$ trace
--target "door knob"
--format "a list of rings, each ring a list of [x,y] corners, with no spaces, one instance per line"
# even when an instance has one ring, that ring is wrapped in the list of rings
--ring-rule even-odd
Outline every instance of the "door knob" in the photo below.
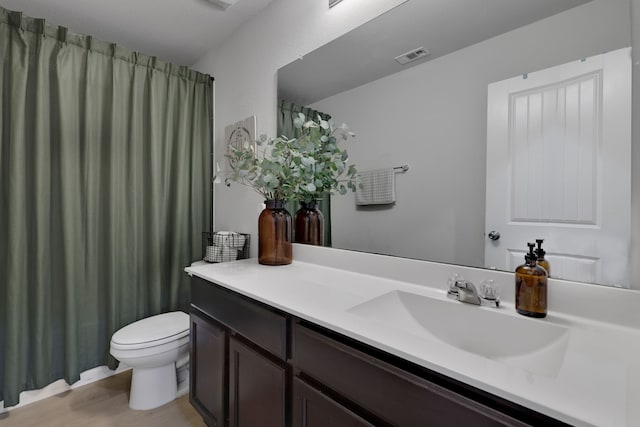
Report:
[[[500,239],[500,233],[497,231],[494,230],[488,233],[488,238],[494,241],[496,241]]]

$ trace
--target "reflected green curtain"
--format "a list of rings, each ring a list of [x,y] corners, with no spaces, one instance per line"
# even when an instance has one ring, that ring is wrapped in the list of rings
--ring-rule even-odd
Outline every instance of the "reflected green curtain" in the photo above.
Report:
[[[298,113],[302,113],[307,117],[315,119],[319,116],[324,120],[328,121],[331,117],[330,115],[305,107],[300,106],[285,100],[280,100],[278,104],[277,135],[292,138],[299,136],[299,130],[294,127],[293,121],[298,115]],[[318,208],[322,213],[324,217],[324,246],[331,246],[331,199],[330,194],[326,194],[318,202]],[[287,201],[285,208],[294,216],[299,208],[299,203],[294,201]]]
[[[108,363],[114,365],[108,354],[110,338],[115,330],[137,319],[162,312],[187,307],[189,299],[189,279],[182,269],[201,256],[201,231],[210,230],[212,110],[212,84],[209,76],[54,26],[0,8],[0,397],[6,407],[17,404],[20,391],[40,388],[63,377],[69,384],[79,379],[79,372]]]

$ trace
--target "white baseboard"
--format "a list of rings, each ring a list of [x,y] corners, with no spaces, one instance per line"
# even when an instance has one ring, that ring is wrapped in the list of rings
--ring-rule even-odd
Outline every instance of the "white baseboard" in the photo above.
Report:
[[[0,401],[0,413],[5,412],[22,407],[35,402],[94,382],[117,374],[125,371],[131,368],[121,363],[116,370],[112,370],[105,366],[101,366],[85,371],[80,374],[80,379],[71,385],[67,384],[65,380],[62,379],[54,382],[41,389],[26,391],[20,393],[19,400],[19,404],[15,406],[4,408],[4,401]]]

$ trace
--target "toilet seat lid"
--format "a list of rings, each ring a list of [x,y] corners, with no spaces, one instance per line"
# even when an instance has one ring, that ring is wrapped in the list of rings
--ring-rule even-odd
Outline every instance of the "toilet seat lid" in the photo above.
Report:
[[[121,346],[130,346],[138,348],[142,347],[159,345],[168,342],[179,339],[189,334],[189,326],[190,328],[189,316],[185,313],[180,311],[176,311],[153,316],[139,320],[124,327],[115,332],[112,337],[112,343]]]

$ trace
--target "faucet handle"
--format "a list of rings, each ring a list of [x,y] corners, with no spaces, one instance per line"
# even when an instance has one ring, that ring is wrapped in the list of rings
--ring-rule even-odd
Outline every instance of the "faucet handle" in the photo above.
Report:
[[[447,280],[449,292],[450,291],[457,291],[457,289],[456,283],[464,279],[457,273],[455,273],[450,275],[448,281]]]
[[[500,300],[499,297],[499,288],[494,287],[494,281],[489,279],[484,281],[480,283],[480,297],[483,305],[488,305],[496,307],[499,307]]]
[[[459,288],[466,288],[466,282],[459,274],[455,273],[449,277],[448,281],[448,285],[447,296],[454,299],[459,300]]]
[[[470,289],[474,288],[473,283],[465,279],[461,275],[454,273],[449,277],[448,282],[449,291],[456,292],[460,289]]]

